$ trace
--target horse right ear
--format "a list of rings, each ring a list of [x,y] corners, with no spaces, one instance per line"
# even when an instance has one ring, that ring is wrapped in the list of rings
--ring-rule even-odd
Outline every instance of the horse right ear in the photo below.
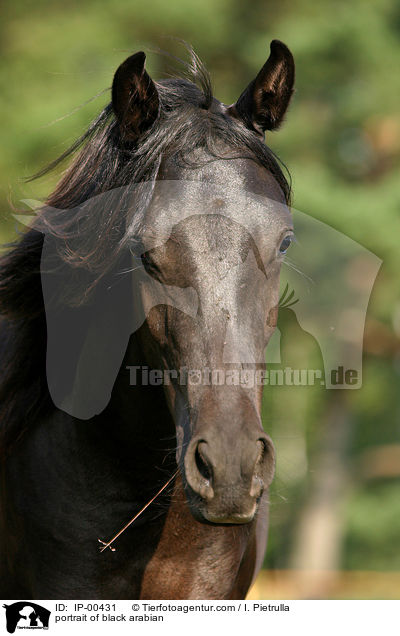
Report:
[[[156,85],[144,69],[146,56],[143,52],[138,52],[128,58],[120,65],[115,74],[112,86],[112,104],[123,138],[131,141],[135,140],[152,125],[158,116],[159,108],[159,100]]]
[[[236,103],[228,107],[228,113],[235,118],[240,119],[247,127],[263,136],[266,130],[276,130],[282,122],[292,96],[295,76],[295,68],[293,56],[285,44],[277,40],[272,40],[270,47],[270,56],[256,77],[243,92]]]

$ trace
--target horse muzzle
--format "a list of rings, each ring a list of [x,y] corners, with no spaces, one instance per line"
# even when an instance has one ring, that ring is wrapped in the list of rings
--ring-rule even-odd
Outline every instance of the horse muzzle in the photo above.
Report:
[[[274,472],[275,458],[274,448],[271,439],[259,428],[250,435],[248,432],[226,435],[220,433],[217,426],[213,430],[194,437],[189,444],[184,460],[184,466],[187,498],[192,512],[196,518],[219,524],[243,524],[252,521],[256,513],[261,496],[272,480]]]

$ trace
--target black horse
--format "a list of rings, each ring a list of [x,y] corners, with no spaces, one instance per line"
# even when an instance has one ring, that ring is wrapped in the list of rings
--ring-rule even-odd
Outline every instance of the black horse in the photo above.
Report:
[[[116,71],[112,87],[112,100],[81,138],[52,167],[80,148],[80,152],[37,217],[34,227],[3,257],[0,272],[2,378],[0,387],[2,472],[0,584],[2,598],[47,599],[103,598],[228,599],[244,597],[263,561],[267,532],[268,489],[274,473],[274,448],[260,421],[262,382],[213,381],[214,370],[263,370],[264,349],[276,324],[280,266],[292,236],[289,185],[272,151],[264,143],[264,132],[280,126],[294,89],[294,61],[286,45],[274,40],[269,59],[235,104],[227,107],[213,97],[208,74],[193,53],[191,68],[193,81],[172,78],[155,83],[144,69],[145,55],[140,52],[128,58]],[[188,312],[177,298],[172,302],[149,299],[146,279],[168,293],[192,294]],[[166,487],[110,548],[100,552],[98,538],[106,542],[167,483]],[[181,381],[180,369],[208,370],[208,380]],[[162,240],[155,237],[160,217],[174,220]],[[251,211],[265,203],[263,220]]]

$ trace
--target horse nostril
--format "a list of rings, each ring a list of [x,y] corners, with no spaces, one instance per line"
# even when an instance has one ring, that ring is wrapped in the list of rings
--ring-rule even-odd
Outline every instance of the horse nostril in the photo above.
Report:
[[[188,448],[185,459],[185,470],[187,482],[191,489],[203,498],[203,499],[210,500],[214,497],[214,491],[211,485],[212,473],[211,465],[207,458],[204,448],[208,444],[202,440],[200,441],[192,443],[191,447]]]
[[[200,446],[205,444],[200,441],[196,448],[195,454],[195,458],[196,466],[200,474],[208,483],[211,479],[212,474],[211,469],[208,464],[201,450]]]
[[[263,460],[268,452],[268,445],[265,439],[260,438],[262,439],[257,440],[256,444],[259,451],[256,462],[256,465],[261,464]]]
[[[255,497],[259,497],[265,488],[269,486],[273,478],[275,466],[275,457],[274,448],[271,440],[267,436],[257,440],[258,453],[254,467],[253,477],[252,478],[250,494]]]

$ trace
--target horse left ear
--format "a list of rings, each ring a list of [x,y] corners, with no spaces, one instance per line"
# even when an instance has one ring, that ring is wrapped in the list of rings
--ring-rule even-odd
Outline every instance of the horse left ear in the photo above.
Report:
[[[232,116],[242,120],[248,128],[262,134],[267,130],[276,130],[282,122],[292,96],[295,76],[295,66],[293,57],[287,46],[278,40],[273,40],[270,45],[270,56],[258,74],[241,95],[236,103],[228,108],[228,113]]]
[[[143,52],[138,52],[128,58],[120,65],[115,74],[112,86],[112,104],[123,138],[134,141],[153,124],[158,115],[159,109],[159,98],[155,84],[144,68],[146,56]]]

